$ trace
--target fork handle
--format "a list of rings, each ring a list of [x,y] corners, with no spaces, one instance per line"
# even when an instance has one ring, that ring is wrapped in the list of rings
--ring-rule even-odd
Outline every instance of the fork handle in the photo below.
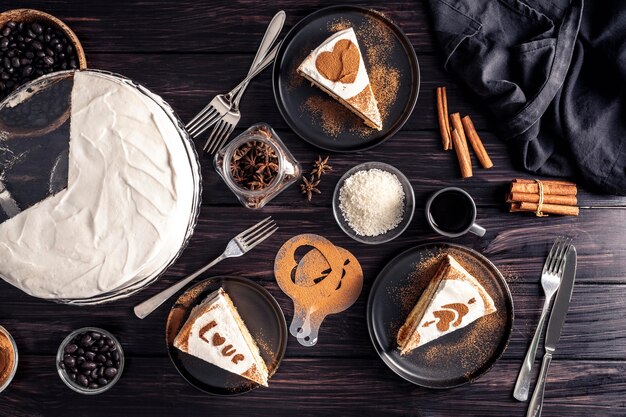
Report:
[[[529,395],[531,379],[531,375],[541,335],[545,326],[548,311],[551,299],[551,297],[545,300],[544,304],[538,325],[531,343],[529,347],[525,358],[519,373],[514,390],[514,398],[520,401],[527,401]]]
[[[527,417],[539,417],[541,416],[544,397],[545,387],[547,379],[548,370],[551,363],[552,357],[552,353],[547,350],[543,358],[542,365],[538,381],[532,396],[528,409],[527,413]]]
[[[243,87],[253,78],[261,72],[274,61],[275,58],[282,43],[282,41],[277,44],[251,72],[234,88],[230,91],[227,95],[232,98],[234,94],[235,94]]]
[[[180,281],[134,307],[134,313],[138,318],[143,319],[153,312],[167,300],[192,281],[197,277],[227,257],[224,253],[207,265]]]
[[[254,70],[259,63],[266,55],[272,45],[276,40],[283,28],[286,17],[285,12],[281,10],[274,15],[267,28],[253,61],[248,73],[249,74]],[[249,83],[246,83],[235,95],[233,99],[233,105],[238,107],[239,102],[243,94]]]

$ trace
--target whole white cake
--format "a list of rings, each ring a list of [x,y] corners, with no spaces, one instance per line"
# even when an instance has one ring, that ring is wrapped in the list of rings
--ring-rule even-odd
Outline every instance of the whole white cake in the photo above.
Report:
[[[51,299],[77,299],[93,297],[136,283],[158,272],[175,257],[186,237],[191,216],[194,211],[194,176],[187,151],[180,134],[169,115],[154,101],[129,83],[107,74],[90,71],[75,72],[71,96],[70,140],[67,188],[23,211],[0,225],[0,276],[13,285],[36,297]]]

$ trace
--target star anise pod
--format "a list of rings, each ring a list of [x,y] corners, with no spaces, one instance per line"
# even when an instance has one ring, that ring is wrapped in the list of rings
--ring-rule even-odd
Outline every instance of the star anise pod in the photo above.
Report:
[[[324,174],[328,172],[333,170],[332,166],[328,164],[329,159],[329,155],[324,158],[318,155],[318,159],[313,164],[314,168],[311,172],[311,174],[315,176],[319,179]]]
[[[315,176],[311,176],[309,180],[303,176],[302,178],[302,182],[300,185],[302,194],[306,194],[308,202],[311,202],[312,200],[313,193],[321,194],[321,191],[317,187],[319,184],[320,180],[315,180]]]

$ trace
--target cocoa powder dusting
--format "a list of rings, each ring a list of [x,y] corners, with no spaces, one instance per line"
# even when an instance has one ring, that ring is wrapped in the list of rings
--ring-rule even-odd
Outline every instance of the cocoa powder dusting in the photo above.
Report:
[[[14,365],[15,357],[15,353],[12,345],[9,339],[1,329],[0,331],[0,387],[8,379],[10,375]]]
[[[394,45],[394,35],[382,20],[370,16],[365,19],[365,23],[358,26],[346,19],[339,19],[331,21],[327,25],[328,30],[335,32],[353,27],[355,31],[363,53],[372,89],[377,102],[383,126],[384,127],[388,121],[390,110],[396,100],[401,83],[401,73],[391,62],[391,52]],[[325,133],[332,137],[336,137],[343,132],[350,132],[364,138],[374,135],[377,131],[366,126],[360,118],[334,99],[326,96],[309,96],[300,108],[301,112],[308,112],[321,126]],[[299,78],[303,78],[296,74]]]
[[[452,248],[446,249],[442,249],[426,254],[419,263],[415,264],[413,270],[401,287],[389,288],[388,292],[399,306],[402,312],[402,321],[390,323],[390,333],[394,339],[400,327],[414,306],[435,273],[443,257],[450,254],[473,276],[479,281],[492,296],[496,305],[497,311],[481,318],[461,330],[463,334],[461,338],[448,337],[444,336],[440,342],[436,341],[416,349],[407,356],[409,360],[426,364],[435,367],[462,369],[467,378],[471,377],[478,368],[488,361],[498,347],[508,320],[506,303],[502,297],[497,297],[497,284],[486,275],[491,274],[482,263],[466,252]]]

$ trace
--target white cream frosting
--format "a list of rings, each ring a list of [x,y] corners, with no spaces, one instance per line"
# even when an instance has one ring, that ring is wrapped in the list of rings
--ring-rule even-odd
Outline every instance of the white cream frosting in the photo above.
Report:
[[[420,340],[417,346],[421,346],[449,333],[460,329],[486,315],[486,307],[484,301],[476,287],[465,281],[444,279],[441,282],[433,298],[417,328],[420,335]],[[469,310],[458,326],[450,325],[447,331],[440,331],[437,326],[439,319],[433,313],[437,311],[446,310],[455,314],[455,318],[459,318],[459,314],[453,309],[442,307],[456,303],[462,303],[466,305]],[[432,322],[428,327],[423,327],[426,322]],[[476,300],[471,304],[467,304],[470,299]]]
[[[193,309],[188,320],[174,342],[174,346],[190,354],[230,372],[241,376],[254,367],[258,370],[258,375],[262,377],[262,370],[266,366],[256,363],[258,353],[254,354],[243,335],[238,322],[233,314],[238,314],[231,309],[222,289],[211,294],[199,305]],[[229,345],[233,346],[226,353],[233,352],[227,356],[223,353],[223,349]],[[236,354],[243,355],[243,359],[239,360],[235,363],[233,359]],[[215,346],[213,338],[217,333],[220,344]],[[187,335],[188,323],[191,323],[191,328]],[[263,384],[267,385],[266,379]]]
[[[352,83],[343,83],[339,81],[334,82],[324,77],[316,68],[316,62],[318,55],[324,52],[332,52],[336,43],[343,39],[349,40],[361,51],[353,28],[349,28],[344,30],[337,32],[324,41],[321,45],[311,52],[298,68],[298,70],[325,87],[342,99],[347,100],[357,95],[370,83],[362,54],[360,54],[359,67],[355,81]]]
[[[157,103],[126,82],[102,73],[85,71],[75,73],[71,97],[70,144],[67,188],[0,224],[0,252],[3,258],[0,264],[0,274],[5,280],[33,296],[44,298],[88,298],[136,283],[158,272],[170,262],[184,242],[193,209],[194,176],[181,135],[168,115]]]

